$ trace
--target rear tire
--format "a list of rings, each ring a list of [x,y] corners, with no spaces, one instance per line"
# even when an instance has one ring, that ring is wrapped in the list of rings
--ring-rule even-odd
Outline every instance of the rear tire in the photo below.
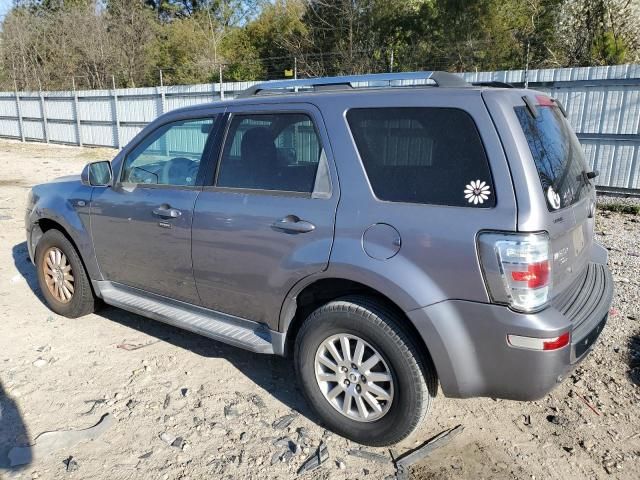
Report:
[[[63,233],[58,230],[52,229],[44,233],[37,245],[35,255],[35,261],[39,285],[47,304],[55,313],[70,318],[76,318],[94,312],[97,306],[97,300],[93,292],[83,264],[78,253],[73,245]]]
[[[347,438],[365,445],[384,446],[399,442],[411,434],[428,413],[437,390],[437,378],[428,356],[421,352],[403,326],[404,318],[383,303],[371,298],[362,296],[350,296],[330,302],[314,311],[304,322],[297,337],[294,351],[297,374],[307,400],[330,429]]]

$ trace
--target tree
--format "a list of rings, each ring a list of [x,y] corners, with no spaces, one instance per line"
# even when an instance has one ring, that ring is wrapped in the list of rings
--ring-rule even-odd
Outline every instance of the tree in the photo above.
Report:
[[[113,77],[117,86],[137,86],[158,85],[160,68],[167,83],[196,83],[216,80],[221,66],[225,80],[245,80],[281,78],[296,66],[299,77],[388,71],[441,69],[456,71],[614,64],[640,61],[640,2],[636,0],[89,0],[14,0],[14,6],[3,20],[0,35],[0,87],[7,89],[69,89],[72,83],[91,88],[111,88]]]
[[[564,64],[584,66],[598,64],[602,65],[638,61],[640,49],[640,6],[637,1],[629,0],[565,0],[561,7],[557,31],[559,42],[559,48],[564,56]]]
[[[255,51],[251,54],[264,60],[262,66],[264,78],[282,78],[285,70],[292,70],[296,67],[294,59],[298,55],[302,64],[304,55],[301,42],[307,39],[308,31],[302,19],[305,11],[305,6],[302,0],[277,0],[272,4],[267,5],[255,20],[246,25],[245,29],[248,42]],[[226,45],[231,45],[233,39],[229,39]]]
[[[114,55],[113,67],[121,83],[128,87],[144,86],[151,78],[157,78],[155,68],[159,45],[157,41],[159,30],[152,11],[144,5],[143,0],[108,0],[105,14],[110,34],[114,40],[111,44]]]

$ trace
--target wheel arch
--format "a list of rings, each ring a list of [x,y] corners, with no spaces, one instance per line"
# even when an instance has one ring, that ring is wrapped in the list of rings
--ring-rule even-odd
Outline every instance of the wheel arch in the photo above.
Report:
[[[75,240],[64,225],[57,221],[47,217],[44,217],[37,220],[34,224],[31,230],[31,247],[34,253],[34,260],[37,246],[43,235],[48,231],[54,229],[60,231],[71,243],[82,258],[81,253]]]
[[[437,366],[423,337],[398,303],[380,291],[363,283],[346,278],[332,277],[317,279],[307,284],[294,295],[288,296],[282,308],[281,320],[280,326],[284,336],[283,355],[291,357],[296,337],[302,324],[309,314],[322,305],[339,298],[355,294],[365,296],[374,299],[393,311],[403,320],[402,326],[406,332],[416,343],[417,348],[424,354],[426,360],[434,369],[437,377]]]
[[[84,269],[91,281],[91,272],[89,269],[82,250],[67,227],[61,223],[48,217],[42,217],[35,221],[32,227],[29,242],[31,243],[30,247],[33,254],[33,260],[35,264],[37,246],[40,240],[45,233],[50,230],[59,230],[71,244],[77,252]],[[92,283],[90,280],[91,289],[96,293]]]

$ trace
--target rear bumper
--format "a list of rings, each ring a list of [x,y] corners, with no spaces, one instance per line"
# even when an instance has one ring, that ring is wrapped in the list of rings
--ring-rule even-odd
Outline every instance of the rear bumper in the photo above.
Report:
[[[590,264],[597,274],[593,282],[582,285],[569,310],[556,304],[536,314],[521,314],[502,306],[455,300],[447,301],[407,313],[424,340],[432,356],[443,391],[446,396],[463,398],[481,396],[519,400],[534,400],[542,397],[564,379],[567,375],[592,349],[606,322],[613,294],[613,281],[606,265]],[[507,342],[507,334],[543,338],[556,337],[571,330],[571,344],[554,351],[538,351],[510,346]]]

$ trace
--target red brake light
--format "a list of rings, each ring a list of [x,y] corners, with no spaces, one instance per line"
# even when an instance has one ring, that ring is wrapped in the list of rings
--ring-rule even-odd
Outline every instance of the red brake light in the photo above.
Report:
[[[551,107],[555,106],[555,104],[554,100],[546,96],[542,95],[536,95],[536,99],[538,103],[539,106],[546,106]]]
[[[548,284],[550,271],[549,261],[544,261],[542,262],[532,263],[527,266],[527,271],[512,271],[511,273],[514,281],[523,282],[527,281],[527,288],[539,288]]]
[[[554,350],[559,349],[569,344],[570,338],[570,333],[566,332],[558,337],[549,341],[543,341],[543,350],[547,351],[548,350]]]

